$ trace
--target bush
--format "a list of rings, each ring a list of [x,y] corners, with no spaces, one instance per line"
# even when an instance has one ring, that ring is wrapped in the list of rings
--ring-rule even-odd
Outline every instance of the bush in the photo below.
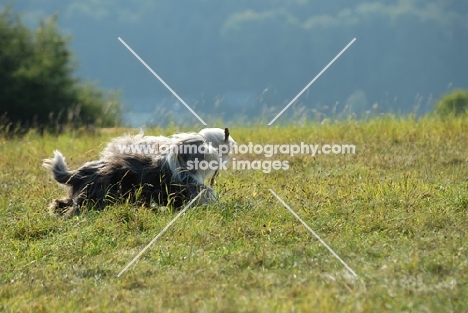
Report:
[[[12,13],[11,6],[7,6],[0,14],[0,120],[4,128],[24,128],[37,127],[43,129],[61,129],[64,125],[71,126],[87,126],[91,125],[101,127],[120,125],[121,106],[116,94],[98,89],[92,84],[83,82],[72,75],[76,67],[72,54],[68,46],[71,38],[60,33],[57,27],[57,15],[41,22],[37,30],[31,30],[24,26],[19,15]]]
[[[468,91],[463,90],[455,90],[450,93],[445,95],[440,99],[436,105],[435,110],[435,114],[441,117],[451,117],[464,116],[468,115]]]

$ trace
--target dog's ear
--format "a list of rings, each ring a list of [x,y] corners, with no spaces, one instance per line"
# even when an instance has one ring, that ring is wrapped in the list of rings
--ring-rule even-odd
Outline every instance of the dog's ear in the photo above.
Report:
[[[188,161],[192,161],[196,160],[201,161],[206,160],[211,161],[210,154],[211,156],[211,152],[207,144],[204,149],[200,150],[201,146],[205,145],[205,141],[198,139],[192,139],[184,141],[183,143],[179,143],[177,155],[177,159],[179,163],[179,167],[183,168],[187,167]]]
[[[229,136],[230,136],[229,131],[228,127],[227,129],[226,127],[224,131],[225,137],[224,141],[227,142],[228,142]]]

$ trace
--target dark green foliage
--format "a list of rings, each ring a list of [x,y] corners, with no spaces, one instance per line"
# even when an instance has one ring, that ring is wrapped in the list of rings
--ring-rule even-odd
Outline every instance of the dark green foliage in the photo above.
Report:
[[[73,76],[75,66],[72,54],[68,46],[70,38],[60,33],[57,27],[57,15],[52,16],[49,20],[41,21],[37,30],[31,30],[24,26],[19,15],[13,13],[9,6],[0,13],[0,111],[2,128],[10,129],[20,127],[26,129],[32,127],[59,129],[64,125],[79,126],[85,125],[106,126],[114,126],[120,123],[120,104],[116,96],[100,90],[88,83],[83,82]]]
[[[441,117],[467,116],[468,112],[468,91],[459,89],[445,95],[440,99],[435,108],[435,114]]]

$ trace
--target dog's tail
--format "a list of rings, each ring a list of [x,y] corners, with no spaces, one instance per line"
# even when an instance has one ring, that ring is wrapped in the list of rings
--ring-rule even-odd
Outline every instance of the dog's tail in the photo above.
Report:
[[[54,150],[54,157],[49,159],[45,159],[42,166],[52,172],[54,178],[57,182],[68,185],[71,185],[74,174],[73,172],[69,172],[63,156],[58,150]]]

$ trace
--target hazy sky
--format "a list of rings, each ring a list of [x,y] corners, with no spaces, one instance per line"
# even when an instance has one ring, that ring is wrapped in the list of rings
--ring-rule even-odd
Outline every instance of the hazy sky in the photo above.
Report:
[[[355,1],[339,0],[331,2],[306,0],[219,1],[211,0],[146,1],[113,1],[85,0],[64,2],[57,0],[15,1],[15,11],[22,11],[24,20],[30,25],[35,25],[39,19],[58,12],[60,29],[73,37],[71,45],[79,65],[77,73],[80,77],[97,81],[103,87],[121,90],[124,101],[132,111],[153,112],[157,106],[183,113],[187,112],[151,74],[116,38],[121,37],[175,90],[189,103],[203,111],[217,110],[225,112],[256,114],[268,107],[282,107],[300,91],[345,46],[355,37],[357,41],[323,74],[298,101],[297,105],[329,112],[334,105],[338,111],[359,113],[377,107],[379,111],[410,112],[418,110],[421,114],[431,109],[435,98],[452,89],[468,87],[468,66],[466,60],[468,53],[468,1],[436,0],[374,1]]]

